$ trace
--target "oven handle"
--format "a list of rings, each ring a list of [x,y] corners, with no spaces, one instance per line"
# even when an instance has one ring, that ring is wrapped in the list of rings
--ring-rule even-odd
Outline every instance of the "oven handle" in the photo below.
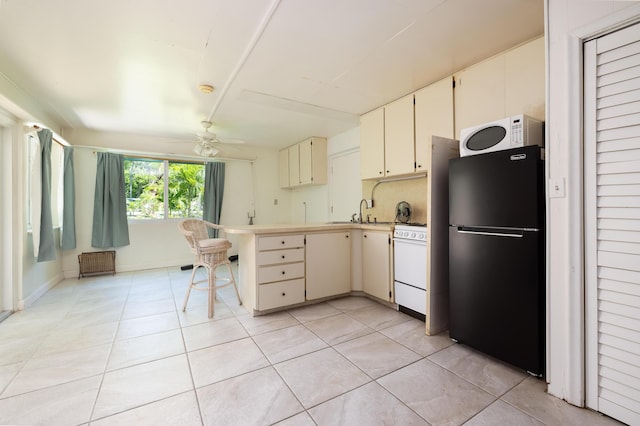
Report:
[[[426,241],[415,240],[411,240],[398,238],[393,238],[394,244],[397,245],[398,243],[422,246],[426,246]]]

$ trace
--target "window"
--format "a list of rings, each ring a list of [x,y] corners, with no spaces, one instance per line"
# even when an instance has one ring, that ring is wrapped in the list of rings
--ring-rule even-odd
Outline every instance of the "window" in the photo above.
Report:
[[[202,217],[203,209],[202,201],[204,188],[204,164],[199,164],[149,159],[132,158],[127,157],[124,163],[125,187],[127,202],[127,214],[130,219],[153,219]]]

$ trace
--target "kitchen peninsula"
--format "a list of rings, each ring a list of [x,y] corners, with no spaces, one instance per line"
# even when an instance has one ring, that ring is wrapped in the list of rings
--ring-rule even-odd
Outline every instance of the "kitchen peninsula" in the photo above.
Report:
[[[391,239],[394,224],[384,223],[347,223],[286,224],[233,226],[225,227],[226,233],[238,235],[239,274],[238,281],[243,304],[253,316],[351,294],[361,292],[382,302],[393,304],[393,257]],[[362,287],[361,272],[364,268],[375,269],[376,276],[380,277],[377,286],[383,288]],[[375,245],[374,255],[364,260],[361,255],[362,240]]]

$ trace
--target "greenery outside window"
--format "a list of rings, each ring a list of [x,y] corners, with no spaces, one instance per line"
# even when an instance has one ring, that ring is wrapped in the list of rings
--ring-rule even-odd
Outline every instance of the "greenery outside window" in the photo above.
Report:
[[[124,163],[125,187],[127,202],[127,214],[130,219],[154,219],[202,217],[203,205],[202,201],[204,188],[204,164],[180,162],[168,160],[147,159],[127,157]]]

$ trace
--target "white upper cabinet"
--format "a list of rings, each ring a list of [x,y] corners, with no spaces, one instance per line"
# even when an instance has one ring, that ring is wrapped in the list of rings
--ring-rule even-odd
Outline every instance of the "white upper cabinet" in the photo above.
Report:
[[[416,172],[428,172],[431,159],[432,137],[437,136],[454,139],[453,77],[447,77],[420,90],[415,93],[415,150]]]
[[[455,74],[455,138],[459,138],[461,129],[510,116],[523,113],[540,120],[545,120],[545,71],[544,38],[539,38],[461,71]]]
[[[299,145],[294,145],[287,149],[288,153],[289,175],[289,184],[291,187],[300,185],[300,175],[299,152]]]
[[[362,179],[371,179],[384,177],[385,158],[384,155],[384,116],[385,112],[383,106],[377,109],[365,114],[360,117],[361,133],[361,143],[360,147],[361,163],[361,175]]]
[[[299,173],[301,185],[314,184],[323,184],[327,183],[327,142],[325,138],[316,137],[312,137],[298,144],[299,148]]]
[[[415,172],[415,146],[414,123],[414,95],[410,94],[389,104],[384,107],[384,148],[385,176],[395,176],[409,174]]]
[[[299,143],[284,149],[280,151],[279,156],[280,165],[279,178],[281,188],[288,188],[311,184],[318,185],[327,183],[327,143],[326,138],[318,137],[313,137]]]
[[[509,116],[524,113],[542,121],[545,121],[545,53],[544,38],[540,38],[505,53],[505,115]]]
[[[460,138],[460,129],[487,122],[496,120],[505,117],[505,78],[504,55],[500,55],[463,70],[455,75],[456,86],[455,91],[455,140]]]

